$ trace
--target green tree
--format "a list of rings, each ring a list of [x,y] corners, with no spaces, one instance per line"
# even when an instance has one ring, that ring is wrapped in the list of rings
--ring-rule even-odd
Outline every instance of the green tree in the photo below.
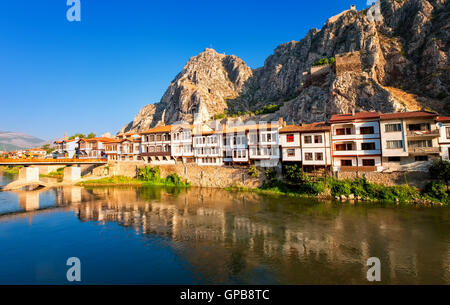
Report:
[[[97,137],[96,136],[96,134],[92,132],[88,134],[87,137],[88,139],[93,138]]]
[[[41,149],[45,150],[47,154],[48,154],[52,153],[55,149],[50,146],[50,144],[46,144],[42,146]]]
[[[445,182],[445,183],[448,189],[448,183],[450,179],[450,162],[445,160],[435,160],[432,165],[429,169],[429,173],[431,177],[431,178],[440,180]]]
[[[77,137],[81,139],[81,138],[85,138],[87,137],[83,134],[81,133],[77,133],[73,135],[68,138],[70,140],[72,140],[76,138]]]
[[[303,170],[299,165],[295,164],[293,165],[285,165],[284,168],[284,176],[287,181],[294,184],[302,184],[310,181],[309,177]]]

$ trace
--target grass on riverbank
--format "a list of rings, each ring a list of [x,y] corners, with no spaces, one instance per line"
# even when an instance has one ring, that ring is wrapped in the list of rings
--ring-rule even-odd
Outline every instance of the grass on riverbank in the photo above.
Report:
[[[373,201],[389,203],[432,203],[450,206],[450,199],[445,189],[444,185],[435,182],[431,183],[422,191],[415,187],[406,184],[393,186],[387,186],[380,184],[371,183],[364,178],[340,180],[334,178],[324,179],[320,179],[314,182],[309,179],[304,180],[302,183],[293,183],[282,181],[269,177],[269,182],[258,188],[249,188],[236,186],[225,189],[229,191],[236,191],[251,192],[274,195],[309,197],[328,199],[337,198],[345,200],[352,199],[362,201]]]
[[[8,174],[12,174],[16,175],[19,174],[19,169],[23,167],[24,166],[0,166],[0,171],[1,171]]]
[[[47,174],[41,174],[38,176],[42,177],[55,178],[59,179],[63,179],[64,173],[64,167],[60,167],[62,168],[59,168],[55,171],[51,172]]]
[[[190,183],[187,181],[183,181],[179,178],[177,174],[172,174],[164,178],[158,176],[151,179],[143,179],[142,177],[136,178],[129,177],[123,176],[117,176],[107,177],[99,179],[80,182],[79,181],[78,185],[85,186],[107,186],[118,185],[125,186],[129,185],[140,186],[159,186],[182,187],[189,187]]]

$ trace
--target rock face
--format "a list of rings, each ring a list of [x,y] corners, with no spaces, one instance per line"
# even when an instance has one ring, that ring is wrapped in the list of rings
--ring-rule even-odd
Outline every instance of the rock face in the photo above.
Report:
[[[210,119],[212,115],[224,112],[227,107],[227,100],[237,98],[241,92],[245,83],[253,74],[252,70],[238,57],[221,54],[212,49],[208,49],[196,56],[191,58],[184,68],[171,83],[159,103],[146,105],[135,118],[134,121],[122,128],[121,132],[126,132],[132,130],[137,131],[141,131],[160,124],[167,124],[183,120],[188,122],[192,122],[196,114],[200,114],[202,119],[205,121]]]
[[[155,125],[162,119],[166,124],[182,119],[192,121],[194,113],[203,113],[203,117],[221,113],[226,109],[231,113],[260,110],[264,105],[274,103],[283,105],[279,111],[262,117],[268,120],[283,116],[287,122],[308,122],[327,119],[334,113],[344,113],[352,110],[401,111],[427,107],[447,115],[450,111],[450,66],[449,59],[450,37],[450,3],[445,0],[381,0],[381,21],[368,21],[367,10],[359,11],[351,9],[329,18],[321,30],[313,29],[300,41],[294,41],[278,46],[266,60],[264,66],[252,72],[238,57],[221,55],[209,49],[189,61],[185,68],[170,85],[159,104],[146,106],[134,121],[122,130],[139,130],[150,125]],[[336,57],[336,64],[318,69],[311,67],[318,59]],[[251,117],[256,121],[261,117]]]

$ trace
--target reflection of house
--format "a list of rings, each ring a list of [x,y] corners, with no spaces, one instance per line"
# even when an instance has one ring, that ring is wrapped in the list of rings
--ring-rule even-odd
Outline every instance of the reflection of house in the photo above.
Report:
[[[443,160],[449,160],[450,158],[450,117],[438,117],[437,120],[437,125],[439,129],[439,136],[440,154]]]
[[[381,152],[381,148],[379,124],[380,113],[374,112],[360,112],[358,113],[333,115],[330,120],[331,126],[331,132],[333,167],[334,171],[382,171]]]
[[[282,151],[282,162],[294,162],[301,163],[303,168],[309,169],[324,168],[331,166],[330,133],[330,125],[324,122],[317,122],[319,123],[294,125],[285,126],[279,130],[280,136],[280,143]]]
[[[427,170],[431,160],[438,158],[440,152],[438,139],[439,137],[439,130],[436,125],[435,121],[437,117],[435,113],[423,111],[410,112],[382,114],[380,120],[381,134],[382,142],[383,166],[386,171],[402,171],[406,170],[415,171],[425,171]]]

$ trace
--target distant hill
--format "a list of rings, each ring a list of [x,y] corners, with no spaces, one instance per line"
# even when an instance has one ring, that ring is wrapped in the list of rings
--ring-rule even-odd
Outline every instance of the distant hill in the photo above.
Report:
[[[42,146],[48,142],[39,138],[29,135],[21,133],[5,131],[0,131],[0,150],[8,151],[38,147]]]

